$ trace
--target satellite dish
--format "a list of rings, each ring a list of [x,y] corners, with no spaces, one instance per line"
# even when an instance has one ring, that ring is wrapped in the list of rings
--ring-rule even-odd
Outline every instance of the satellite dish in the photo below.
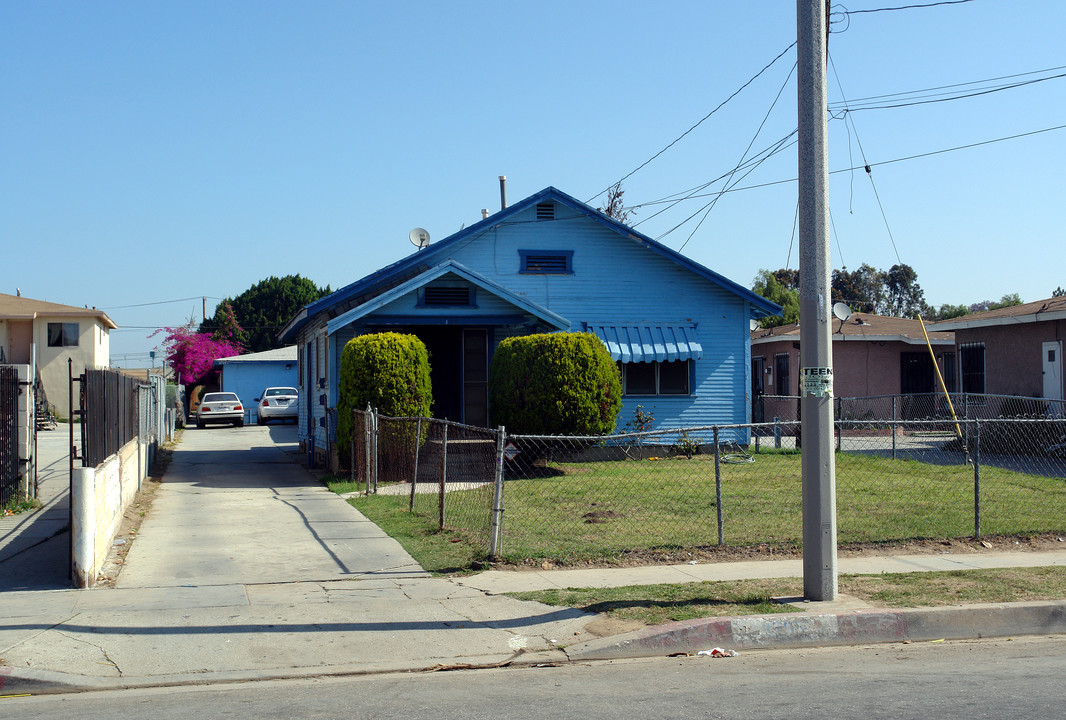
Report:
[[[759,320],[754,319],[750,319],[749,324],[750,330],[753,331],[757,330],[760,326]]]
[[[832,311],[834,316],[839,319],[842,323],[848,320],[852,314],[849,306],[842,302],[838,302],[833,305]]]
[[[423,249],[430,244],[430,236],[427,230],[417,227],[410,231],[409,236],[410,242],[419,249]]]

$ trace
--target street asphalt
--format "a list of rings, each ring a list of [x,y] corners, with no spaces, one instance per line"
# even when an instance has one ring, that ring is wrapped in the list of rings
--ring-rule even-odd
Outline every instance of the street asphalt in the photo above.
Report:
[[[65,475],[55,472],[40,512],[3,520],[0,531],[0,695],[490,666],[692,653],[718,646],[730,649],[923,640],[1066,632],[1066,601],[898,610],[871,609],[848,597],[832,603],[802,603],[795,613],[686,621],[599,638],[596,617],[576,610],[516,600],[502,593],[553,587],[594,587],[802,575],[798,560],[525,572],[492,571],[459,578],[434,577],[422,570],[401,546],[301,467],[295,427],[189,428],[178,445],[149,512],[133,542],[114,587],[79,591],[66,586]],[[1066,564],[1066,546],[1062,551],[841,558],[840,572],[865,573]]]

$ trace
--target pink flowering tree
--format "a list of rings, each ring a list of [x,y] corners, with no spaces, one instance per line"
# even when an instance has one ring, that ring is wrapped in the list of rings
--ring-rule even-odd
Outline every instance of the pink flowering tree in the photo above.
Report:
[[[193,321],[186,325],[175,328],[163,328],[166,334],[162,343],[162,347],[168,362],[174,370],[181,384],[192,385],[208,381],[213,373],[213,364],[216,359],[236,356],[243,352],[243,347],[238,339],[242,331],[234,321],[232,332],[200,333],[193,331]]]

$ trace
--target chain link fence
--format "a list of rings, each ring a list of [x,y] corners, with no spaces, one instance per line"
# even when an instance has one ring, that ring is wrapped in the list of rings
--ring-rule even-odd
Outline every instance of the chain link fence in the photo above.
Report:
[[[799,420],[700,427],[589,437],[515,435],[438,420],[387,417],[356,411],[353,476],[371,492],[394,494],[414,511],[481,544],[491,556],[515,562],[546,559],[569,563],[637,555],[652,560],[676,559],[725,545],[799,548],[802,541],[801,433]],[[1023,535],[1066,532],[1066,416],[1049,413],[1045,407],[1027,417],[905,419],[903,398],[897,397],[897,417],[883,399],[839,399],[835,426],[838,541],[843,544],[991,535]],[[933,402],[915,398],[908,408],[935,407]],[[1015,400],[996,409],[1028,406]]]

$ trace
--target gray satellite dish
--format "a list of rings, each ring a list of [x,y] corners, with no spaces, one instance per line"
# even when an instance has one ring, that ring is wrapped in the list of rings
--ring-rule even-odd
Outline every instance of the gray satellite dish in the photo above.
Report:
[[[833,305],[832,311],[834,316],[839,319],[842,323],[848,320],[852,314],[849,306],[842,302],[838,302]]]
[[[423,249],[430,244],[430,236],[427,230],[417,227],[410,231],[409,236],[410,242],[419,249]]]
[[[757,330],[760,326],[759,320],[754,319],[750,319],[749,324],[750,330],[753,331]]]

